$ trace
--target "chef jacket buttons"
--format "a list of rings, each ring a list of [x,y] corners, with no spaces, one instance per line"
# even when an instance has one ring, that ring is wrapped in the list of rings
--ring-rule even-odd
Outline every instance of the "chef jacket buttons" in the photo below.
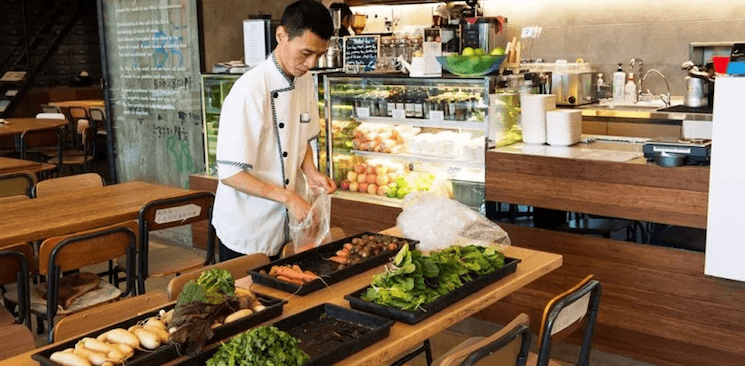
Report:
[[[278,99],[278,94],[279,96],[278,92],[273,92],[272,95],[272,97],[276,99],[277,97]]]
[[[286,185],[289,185],[290,182],[289,179],[286,179],[285,182]]]
[[[284,123],[279,123],[279,128],[284,128]]]
[[[283,152],[283,157],[287,158],[286,157],[288,156],[288,153],[287,152]]]

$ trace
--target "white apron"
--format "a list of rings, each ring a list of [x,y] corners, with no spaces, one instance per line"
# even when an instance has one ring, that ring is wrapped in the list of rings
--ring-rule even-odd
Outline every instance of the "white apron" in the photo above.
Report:
[[[301,166],[308,142],[317,137],[320,132],[317,98],[310,73],[294,79],[283,72],[272,54],[269,58],[239,78],[224,101],[219,122],[217,149],[218,178],[222,180],[245,170],[267,183],[290,189],[302,195],[306,185]],[[276,202],[242,193],[219,182],[217,190],[212,221],[221,242],[233,251],[246,254],[261,252],[270,255],[278,254],[283,244],[289,240],[287,233],[287,211],[285,206]]]

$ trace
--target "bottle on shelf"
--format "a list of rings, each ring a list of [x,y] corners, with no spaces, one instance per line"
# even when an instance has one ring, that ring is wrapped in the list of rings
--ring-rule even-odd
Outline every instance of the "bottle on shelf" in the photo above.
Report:
[[[404,95],[405,114],[407,118],[414,118],[415,116],[415,104],[414,91],[409,88],[406,88]]]
[[[625,91],[624,91],[626,79],[626,75],[623,71],[621,62],[620,64],[619,62],[617,71],[613,75],[613,90],[612,99],[615,101],[621,101],[624,99]]]
[[[629,71],[628,76],[628,80],[625,87],[624,92],[625,90],[624,97],[625,101],[629,102],[634,103],[638,102],[638,98],[637,87],[634,78],[634,73]]]

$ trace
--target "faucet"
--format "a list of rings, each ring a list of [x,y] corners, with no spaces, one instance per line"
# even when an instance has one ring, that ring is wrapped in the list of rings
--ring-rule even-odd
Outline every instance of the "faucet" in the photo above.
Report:
[[[637,58],[632,58],[634,59],[631,59],[629,64],[630,72],[634,73],[634,68],[638,63],[638,73],[635,73],[634,77],[637,85],[637,100],[639,99],[638,98],[641,94],[641,78],[643,71],[643,62],[641,59]]]
[[[665,103],[665,107],[670,107],[671,103],[671,96],[670,87],[668,82],[666,78],[662,73],[655,69],[649,69],[644,75],[639,84],[643,87],[644,82],[650,73],[654,72],[661,76],[665,83],[667,88],[667,94],[664,96],[660,95],[661,100]],[[652,94],[647,88],[647,94],[652,96]],[[641,97],[642,93],[640,88],[639,92]]]

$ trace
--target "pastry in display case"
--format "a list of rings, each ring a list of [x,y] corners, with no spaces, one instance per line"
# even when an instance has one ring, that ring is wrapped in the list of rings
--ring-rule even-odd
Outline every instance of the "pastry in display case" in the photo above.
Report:
[[[403,198],[412,191],[426,191],[437,184],[457,200],[476,210],[482,210],[484,195],[486,140],[488,134],[488,100],[489,78],[412,78],[375,74],[351,76],[338,74],[325,77],[324,84],[326,107],[326,140],[328,171],[340,189],[334,194],[338,198],[401,207]]]
[[[219,121],[222,105],[230,90],[241,74],[202,74],[201,82],[202,88],[202,98],[205,153],[205,165],[207,168],[207,173],[212,176],[217,176],[216,156],[217,140]]]

